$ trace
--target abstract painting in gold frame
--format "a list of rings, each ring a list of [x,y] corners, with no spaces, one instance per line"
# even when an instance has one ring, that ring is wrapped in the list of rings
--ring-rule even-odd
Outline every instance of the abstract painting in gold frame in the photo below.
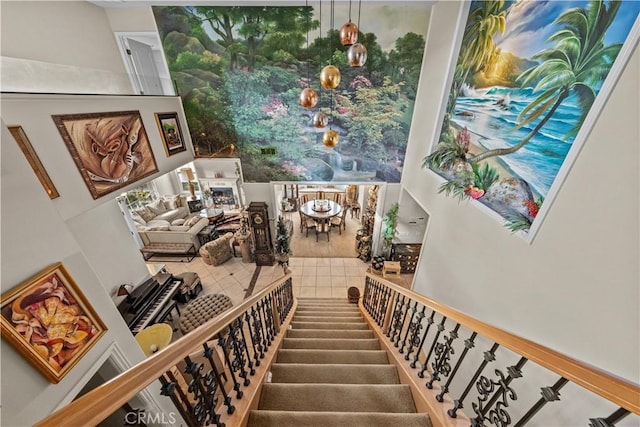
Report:
[[[157,165],[139,111],[125,111],[123,112],[93,113],[62,115],[53,115],[52,117],[68,148],[93,198],[96,199],[123,187],[127,186],[158,171]]]
[[[2,337],[6,339],[36,368],[53,383],[58,383],[102,336],[108,330],[62,263],[55,263],[35,275],[1,296],[1,327]]]

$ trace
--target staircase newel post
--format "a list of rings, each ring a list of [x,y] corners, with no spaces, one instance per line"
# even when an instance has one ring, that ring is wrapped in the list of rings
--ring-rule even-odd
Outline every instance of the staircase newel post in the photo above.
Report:
[[[387,307],[385,315],[383,324],[382,331],[383,334],[387,334],[389,330],[391,323],[392,313],[393,315],[394,304],[388,304]],[[397,292],[392,290],[389,298],[388,301],[393,301],[393,299],[397,297]]]

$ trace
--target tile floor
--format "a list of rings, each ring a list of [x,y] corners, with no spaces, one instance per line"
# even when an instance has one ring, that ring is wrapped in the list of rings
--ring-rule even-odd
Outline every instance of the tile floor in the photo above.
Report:
[[[362,292],[364,285],[364,277],[369,265],[357,258],[309,258],[291,257],[289,266],[292,273],[294,295],[299,297],[346,298],[348,288],[352,286],[358,287]],[[234,305],[238,305],[245,297],[256,267],[254,263],[242,263],[241,257],[235,257],[220,266],[211,266],[204,263],[200,257],[196,257],[191,263],[169,262],[164,262],[166,269],[173,274],[177,274],[188,271],[196,272],[200,276],[203,287],[203,294],[222,293],[230,297]],[[254,288],[254,292],[264,288],[283,275],[283,269],[276,265],[269,267],[262,267]],[[413,278],[413,274],[403,274],[399,276],[394,275],[388,276],[389,280],[402,286],[410,288]]]

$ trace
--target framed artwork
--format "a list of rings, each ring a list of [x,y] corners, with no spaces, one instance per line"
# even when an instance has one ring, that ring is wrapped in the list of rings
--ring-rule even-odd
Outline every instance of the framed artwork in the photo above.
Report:
[[[93,198],[96,199],[135,182],[158,171],[157,165],[140,115],[139,111],[126,111],[122,112],[94,113],[63,115],[53,115],[52,117]]]
[[[431,151],[424,159],[423,165],[445,179],[439,191],[460,199],[473,199],[488,208],[488,212],[531,243],[535,235],[640,38],[640,2],[589,1],[581,0],[554,2],[506,2],[502,0],[473,1],[461,15],[459,35],[460,51],[450,69],[450,89],[442,103],[441,124],[434,136]]]
[[[186,147],[184,141],[177,113],[175,112],[168,113],[155,113],[156,121],[162,138],[163,144],[167,157],[180,152],[186,151]]]
[[[61,263],[55,263],[1,296],[1,325],[2,337],[6,339],[36,368],[53,383],[58,383],[108,329],[98,316],[69,273]]]
[[[50,199],[54,199],[60,196],[56,188],[30,142],[26,134],[21,126],[8,126],[8,129],[16,141],[19,147],[25,156],[41,184],[47,193]]]

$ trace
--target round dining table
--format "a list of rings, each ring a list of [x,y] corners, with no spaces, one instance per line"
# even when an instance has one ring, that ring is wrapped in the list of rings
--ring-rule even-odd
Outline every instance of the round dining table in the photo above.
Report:
[[[341,205],[331,200],[326,200],[322,201],[327,203],[326,207],[322,208],[319,200],[313,200],[303,204],[300,209],[303,214],[312,218],[320,222],[324,222],[329,219],[342,213],[343,209]]]

